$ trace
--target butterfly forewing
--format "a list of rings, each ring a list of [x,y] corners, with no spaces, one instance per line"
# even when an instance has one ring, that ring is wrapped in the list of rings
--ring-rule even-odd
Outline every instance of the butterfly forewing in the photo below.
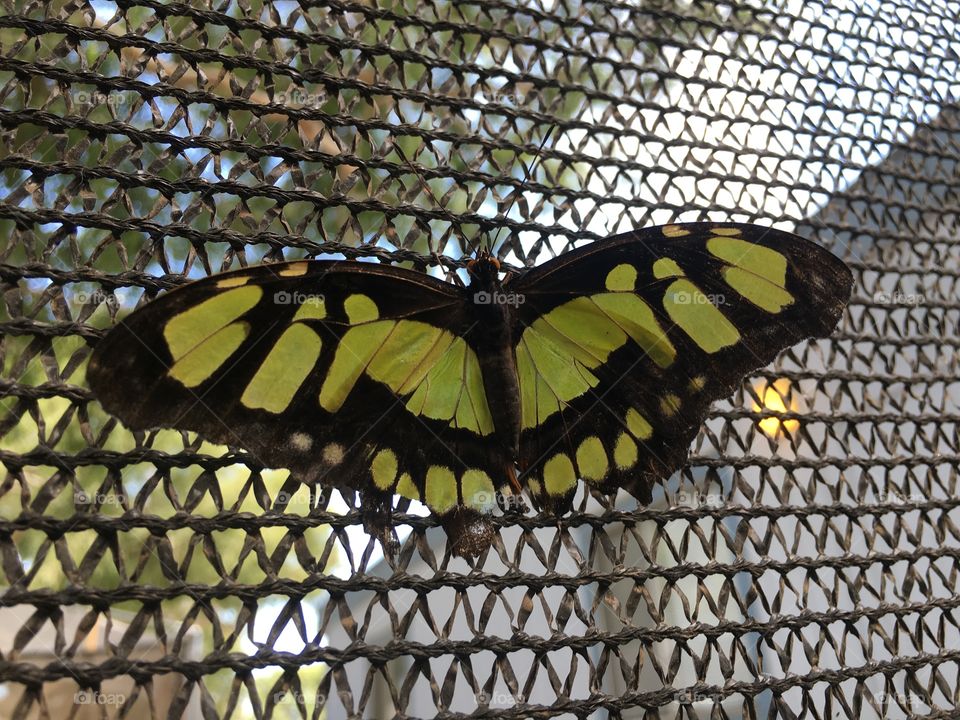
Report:
[[[503,470],[492,466],[489,439],[493,426],[474,349],[465,341],[470,321],[457,288],[419,273],[371,264],[307,261],[264,266],[215,276],[167,293],[126,319],[97,346],[87,370],[91,386],[103,405],[132,428],[172,427],[194,430],[212,441],[243,447],[265,466],[289,468],[312,480],[388,495],[394,492],[423,501],[440,514],[458,505],[490,506],[494,496],[493,478]]]
[[[806,337],[827,335],[838,321],[851,291],[852,277],[844,264],[827,251],[795,235],[751,225],[698,223],[643,229],[575,250],[530,271],[506,287],[524,301],[519,304],[516,353],[521,392],[522,424],[519,465],[532,496],[539,504],[561,512],[568,507],[579,477],[608,493],[620,486],[648,501],[653,480],[667,477],[681,466],[712,401],[727,396],[746,373],[771,361],[780,351]]]

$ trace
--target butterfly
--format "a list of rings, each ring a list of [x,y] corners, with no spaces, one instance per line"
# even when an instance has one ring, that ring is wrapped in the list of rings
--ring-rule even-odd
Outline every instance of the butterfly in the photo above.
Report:
[[[123,319],[96,345],[88,366],[88,383],[104,407],[133,429],[168,427],[195,431],[210,441],[242,447],[267,467],[288,468],[305,480],[361,492],[362,507],[379,517],[397,495],[425,503],[446,529],[453,553],[469,557],[483,553],[493,540],[490,512],[518,507],[525,495],[539,510],[561,514],[569,509],[579,481],[607,495],[622,489],[649,503],[653,486],[683,466],[689,448],[713,401],[730,395],[748,372],[769,363],[780,351],[804,339],[829,335],[839,320],[853,287],[850,269],[827,250],[793,234],[749,224],[691,223],[641,229],[582,246],[525,272],[502,279],[498,258],[481,251],[467,265],[469,283],[461,287],[409,269],[364,261],[307,260],[264,265],[211,276],[163,294]]]

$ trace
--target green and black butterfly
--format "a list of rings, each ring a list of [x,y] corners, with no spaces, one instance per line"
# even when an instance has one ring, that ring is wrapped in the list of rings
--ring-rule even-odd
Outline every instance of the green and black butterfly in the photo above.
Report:
[[[783,349],[807,337],[828,335],[837,324],[852,289],[851,271],[828,251],[795,235],[754,225],[698,223],[647,228],[581,247],[501,283],[499,261],[485,252],[469,263],[470,284],[464,288],[406,269],[355,261],[296,261],[244,269],[203,279],[167,293],[127,317],[98,344],[89,364],[89,383],[104,407],[133,429],[172,427],[196,431],[211,441],[244,447],[268,466],[288,468],[307,480],[360,491],[369,508],[389,508],[393,493],[423,502],[443,521],[457,554],[476,555],[488,547],[493,533],[485,514],[525,493],[537,507],[561,514],[569,508],[579,478],[605,494],[624,488],[645,503],[650,501],[652,484],[679,469],[712,401],[729,395],[747,372],[768,363]]]

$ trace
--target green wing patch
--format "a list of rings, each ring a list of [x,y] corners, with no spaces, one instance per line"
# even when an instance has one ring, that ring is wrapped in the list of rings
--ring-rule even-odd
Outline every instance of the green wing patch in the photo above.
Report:
[[[494,427],[486,399],[476,352],[462,339],[449,331],[426,322],[407,319],[382,319],[376,302],[362,293],[351,293],[342,299],[345,322],[327,316],[325,298],[307,294],[240,397],[243,405],[251,409],[263,409],[276,414],[283,413],[320,360],[323,344],[319,325],[348,325],[338,342],[320,390],[319,405],[330,414],[339,411],[363,374],[384,384],[400,396],[411,396],[406,406],[414,414],[450,422],[452,426],[488,436]],[[163,326],[163,335],[173,362],[168,374],[188,388],[195,388],[214,376],[251,335],[251,324],[240,320],[264,299],[263,287],[247,284],[221,292],[172,316]]]
[[[592,370],[606,363],[614,351],[625,346],[628,340],[634,343],[656,363],[665,368],[673,362],[676,352],[651,308],[645,300],[629,291],[603,292],[567,301],[539,317],[523,330],[516,351],[517,369],[521,384],[521,408],[522,428],[527,429],[540,425],[569,402],[596,387],[598,381]],[[628,265],[619,265],[611,273],[617,272]]]

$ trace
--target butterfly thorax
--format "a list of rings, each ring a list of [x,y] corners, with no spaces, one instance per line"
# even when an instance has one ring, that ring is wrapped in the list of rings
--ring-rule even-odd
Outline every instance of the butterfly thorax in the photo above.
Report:
[[[468,336],[477,354],[498,443],[503,454],[502,460],[511,466],[519,454],[519,441],[521,424],[520,407],[520,393],[514,351],[513,327],[518,299],[511,293],[505,291],[499,278],[499,261],[488,255],[483,254],[469,263],[470,283],[464,290],[468,304],[472,311],[474,322]]]

